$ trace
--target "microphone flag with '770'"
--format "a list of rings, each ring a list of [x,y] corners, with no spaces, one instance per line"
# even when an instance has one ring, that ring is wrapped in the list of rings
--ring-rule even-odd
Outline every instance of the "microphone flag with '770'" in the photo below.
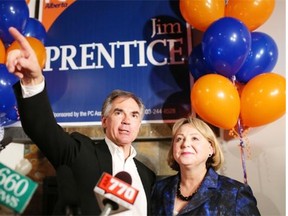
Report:
[[[105,200],[109,200],[114,202],[117,207],[113,209],[112,210],[111,214],[113,214],[117,213],[131,209],[136,199],[139,192],[136,188],[132,187],[129,182],[131,179],[126,181],[126,179],[120,179],[121,176],[122,175],[117,175],[113,176],[107,173],[103,173],[97,184],[94,188],[94,190],[99,206],[102,211],[105,209],[105,204],[106,204]],[[120,176],[119,178],[116,177]]]
[[[1,163],[0,164],[0,204],[5,206],[10,209],[11,209],[16,212],[21,214],[25,209],[37,188],[38,184],[27,177],[13,170]]]

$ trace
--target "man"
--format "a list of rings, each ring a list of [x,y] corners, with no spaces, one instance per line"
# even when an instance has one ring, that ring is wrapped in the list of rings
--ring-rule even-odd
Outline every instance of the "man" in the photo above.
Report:
[[[102,124],[105,134],[105,139],[97,144],[96,144],[88,137],[76,132],[69,134],[64,131],[57,123],[53,115],[53,111],[49,102],[45,85],[45,81],[35,53],[25,37],[12,27],[9,30],[14,39],[18,41],[21,48],[17,50],[13,50],[8,53],[7,60],[7,69],[21,80],[13,86],[17,100],[19,113],[23,129],[26,133],[48,159],[56,170],[64,166],[71,168],[76,184],[79,200],[78,204],[83,214],[90,215],[99,215],[101,211],[97,203],[93,190],[103,172],[107,172],[114,175],[121,171],[128,171],[132,178],[132,186],[140,190],[132,210],[124,212],[128,215],[145,215],[149,214],[150,200],[150,193],[155,180],[155,175],[152,171],[139,161],[135,159],[136,152],[131,144],[137,137],[141,124],[144,113],[144,106],[140,99],[129,92],[118,90],[112,92],[104,102],[102,110]],[[55,214],[63,214],[67,205],[63,199],[63,196],[59,196],[60,200],[56,204]]]

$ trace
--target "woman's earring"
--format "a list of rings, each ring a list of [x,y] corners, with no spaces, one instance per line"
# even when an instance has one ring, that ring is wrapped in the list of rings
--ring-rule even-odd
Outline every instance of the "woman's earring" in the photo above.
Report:
[[[207,156],[211,157],[213,155],[211,153]]]

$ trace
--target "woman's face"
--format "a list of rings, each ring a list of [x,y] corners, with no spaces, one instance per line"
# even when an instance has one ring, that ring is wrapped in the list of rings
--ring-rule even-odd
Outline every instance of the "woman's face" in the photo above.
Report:
[[[211,145],[201,133],[196,129],[189,124],[184,124],[179,128],[174,137],[173,144],[173,155],[175,160],[176,160],[180,167],[185,166],[202,166],[206,167],[206,162],[209,156],[209,154],[213,155],[213,148]]]

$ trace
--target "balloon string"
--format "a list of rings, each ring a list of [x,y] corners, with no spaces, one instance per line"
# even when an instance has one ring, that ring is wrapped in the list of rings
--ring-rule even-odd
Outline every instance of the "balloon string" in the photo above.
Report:
[[[234,86],[235,86],[236,78],[236,76],[234,74],[231,78],[231,81]]]
[[[238,118],[238,128],[239,132],[240,146],[241,157],[242,165],[243,172],[244,178],[244,183],[247,184],[248,184],[247,175],[246,168],[245,151],[244,152],[245,145],[243,140],[243,136],[242,135],[243,129],[241,125],[240,118]]]

